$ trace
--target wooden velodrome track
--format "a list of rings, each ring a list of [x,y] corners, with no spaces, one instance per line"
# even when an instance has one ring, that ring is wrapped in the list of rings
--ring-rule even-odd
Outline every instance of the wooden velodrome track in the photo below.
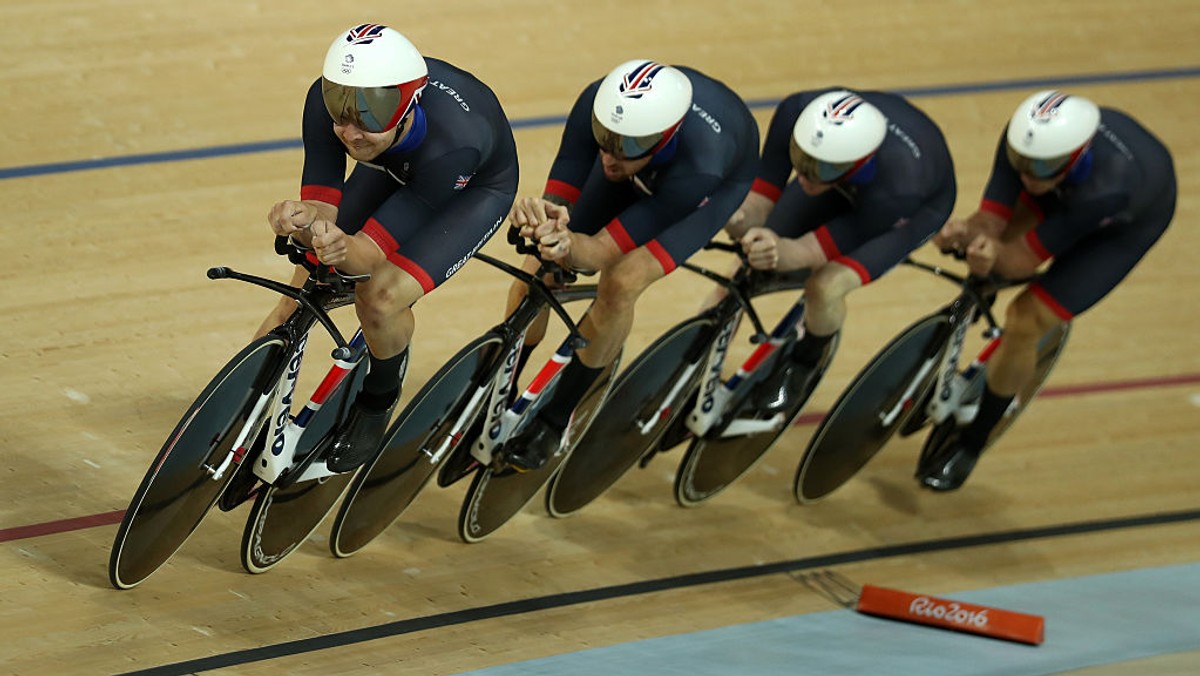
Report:
[[[50,1],[1,6],[0,199],[4,205],[0,356],[0,673],[117,673],[217,656],[186,671],[228,666],[228,673],[447,673],[631,640],[831,609],[830,602],[782,574],[721,577],[720,571],[912,543],[933,542],[924,554],[862,557],[835,570],[857,581],[935,593],[1199,561],[1200,354],[1196,348],[1200,198],[1200,45],[1200,15],[1193,0],[1089,3],[983,2],[866,3],[662,1],[385,3],[245,2],[162,3],[146,0]],[[1181,196],[1174,225],[1126,283],[1079,322],[1051,389],[983,462],[964,490],[944,497],[921,491],[910,478],[919,440],[895,443],[849,485],[819,505],[799,507],[790,496],[792,473],[813,425],[792,429],[757,469],[711,503],[692,511],[675,507],[669,490],[677,454],[630,475],[576,518],[552,521],[534,504],[482,545],[461,545],[453,532],[463,486],[425,492],[404,519],[354,559],[335,560],[325,551],[324,533],[269,575],[247,576],[236,559],[245,510],[214,514],[167,566],[135,591],[113,591],[104,572],[116,521],[165,435],[218,366],[244,343],[273,300],[260,290],[203,277],[212,264],[283,277],[288,267],[271,252],[264,215],[272,202],[297,194],[299,103],[335,33],[362,20],[387,23],[405,32],[421,50],[472,70],[497,91],[518,128],[523,194],[539,194],[567,108],[583,85],[625,59],[643,56],[692,65],[733,85],[754,107],[764,129],[774,101],[798,89],[831,84],[905,90],[943,126],[958,165],[961,213],[976,205],[999,130],[1018,100],[1043,84],[1058,84],[1139,116],[1174,150]],[[839,358],[808,410],[823,412],[852,375],[901,327],[951,296],[952,287],[902,269],[854,296]],[[477,263],[420,304],[409,395],[457,348],[499,319],[507,280]],[[705,284],[680,272],[645,297],[629,348],[634,351],[693,310]],[[534,598],[713,572],[714,584],[677,584],[536,611]],[[1019,537],[1025,531],[1087,522],[1105,525],[1073,536]],[[938,541],[982,535],[979,545],[938,549]],[[485,250],[515,260],[499,237]],[[1123,520],[1152,516],[1137,528]]]

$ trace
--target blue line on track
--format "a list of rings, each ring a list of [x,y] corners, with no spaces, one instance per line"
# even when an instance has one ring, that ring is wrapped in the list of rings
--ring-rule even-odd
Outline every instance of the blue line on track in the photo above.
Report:
[[[11,167],[0,169],[0,180],[58,174],[91,170],[232,156],[296,149],[302,147],[301,139],[294,138],[193,149]],[[1173,79],[1186,79],[1200,77],[1200,67],[1183,67],[1174,69],[1166,69],[1087,75],[1068,75],[1042,78],[1016,79],[977,83],[894,89],[898,93],[913,98],[957,95],[975,93],[1051,87],[1065,87],[1089,84],[1110,84]],[[565,116],[545,116],[515,120],[510,125],[516,130],[565,124]],[[773,108],[779,99],[761,99],[746,102],[752,109]]]

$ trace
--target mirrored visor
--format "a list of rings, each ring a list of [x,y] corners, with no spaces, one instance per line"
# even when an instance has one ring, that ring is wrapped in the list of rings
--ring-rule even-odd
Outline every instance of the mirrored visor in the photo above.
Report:
[[[1038,179],[1048,179],[1053,178],[1063,172],[1069,165],[1075,153],[1047,159],[1037,159],[1026,157],[1015,150],[1011,145],[1006,145],[1009,164],[1019,173]]]
[[[322,92],[325,105],[332,119],[338,124],[352,124],[359,128],[372,133],[380,133],[388,131],[397,125],[408,111],[401,109],[404,93],[400,87],[353,87],[339,84],[323,79]]]
[[[824,183],[832,183],[843,177],[857,165],[855,161],[836,163],[820,160],[811,156],[798,145],[793,136],[790,146],[790,156],[793,167],[799,176],[804,176],[809,182]]]
[[[607,129],[592,112],[592,129],[595,140],[603,150],[623,160],[634,160],[643,158],[658,149],[662,144],[665,138],[675,130],[678,125],[663,132],[637,137],[625,136]]]

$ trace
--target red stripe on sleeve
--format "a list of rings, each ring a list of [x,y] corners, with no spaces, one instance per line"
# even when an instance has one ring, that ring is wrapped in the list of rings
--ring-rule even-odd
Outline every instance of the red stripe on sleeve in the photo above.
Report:
[[[831,261],[841,256],[841,253],[829,232],[827,227],[823,225],[818,228],[814,233],[827,259]]]
[[[751,192],[756,193],[768,198],[773,202],[777,202],[781,196],[782,192],[781,188],[771,183],[760,178],[756,178],[751,187]]]
[[[324,202],[339,207],[343,192],[339,189],[318,185],[305,185],[301,187],[300,196],[302,200],[312,200]]]
[[[613,219],[605,228],[623,253],[627,253],[633,250],[637,246],[618,219]]]
[[[984,199],[980,205],[980,211],[993,214],[1007,221],[1011,219],[1013,211],[1011,207],[992,200]]]
[[[549,195],[554,195],[562,198],[573,204],[577,201],[581,193],[581,189],[561,181],[550,179],[547,182],[544,192]]]
[[[646,248],[651,252],[658,261],[663,269],[664,274],[668,274],[676,268],[676,263],[664,248],[655,239],[646,244]]]

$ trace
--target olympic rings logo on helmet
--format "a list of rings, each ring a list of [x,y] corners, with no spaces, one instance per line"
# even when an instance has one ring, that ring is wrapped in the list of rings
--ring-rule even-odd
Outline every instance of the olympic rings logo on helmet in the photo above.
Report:
[[[322,95],[327,110],[336,124],[352,124],[368,132],[377,133],[387,132],[396,127],[411,113],[428,81],[427,65],[417,49],[399,32],[380,24],[361,24],[351,28],[334,40],[326,54],[322,76]]]
[[[1091,147],[1091,141],[1099,127],[1100,117],[1099,106],[1084,97],[1070,95],[1054,90],[1045,90],[1028,97],[1016,109],[1006,131],[1006,153],[1008,161],[1017,172],[1040,180],[1053,179],[1067,173]]]
[[[660,151],[674,138],[692,104],[692,85],[686,75],[678,69],[649,60],[642,59],[625,62],[609,73],[601,82],[593,101],[591,121],[593,137],[602,150],[624,160],[642,159]]]

